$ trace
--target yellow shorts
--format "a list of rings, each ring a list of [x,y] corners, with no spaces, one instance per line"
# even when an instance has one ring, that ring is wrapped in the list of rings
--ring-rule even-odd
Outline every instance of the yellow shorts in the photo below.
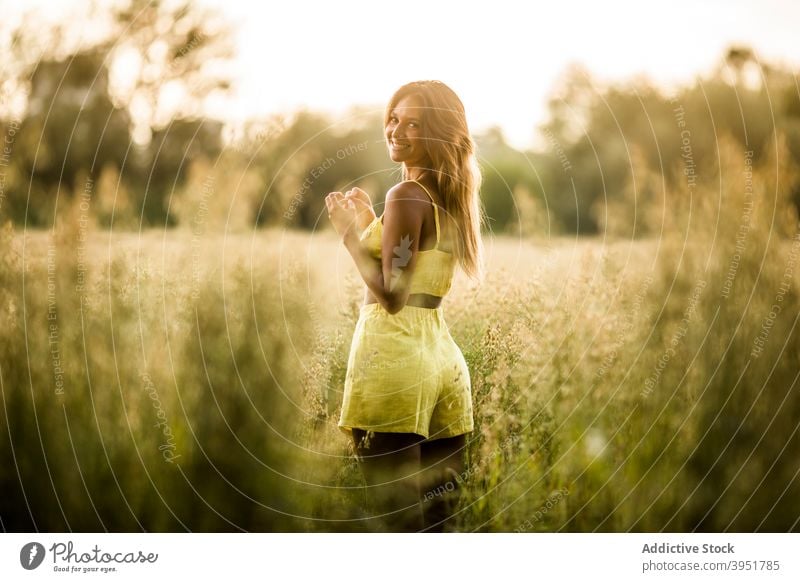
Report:
[[[407,306],[392,316],[378,303],[362,305],[353,337],[348,362],[339,427],[349,435],[352,428],[381,432],[416,433],[430,440],[464,434],[474,430],[470,376],[463,354],[453,339],[445,322],[441,307],[435,309]]]

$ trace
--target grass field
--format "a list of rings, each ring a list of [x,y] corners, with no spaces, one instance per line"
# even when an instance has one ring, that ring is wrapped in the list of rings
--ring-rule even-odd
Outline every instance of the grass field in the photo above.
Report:
[[[115,233],[92,230],[72,219],[52,233],[4,229],[0,262],[0,374],[3,408],[0,418],[0,517],[4,531],[364,531],[363,488],[347,439],[336,427],[349,345],[364,290],[348,255],[329,231],[312,234],[274,230],[228,236],[186,231]],[[486,238],[489,273],[481,286],[460,276],[444,304],[445,318],[470,367],[476,424],[467,453],[463,502],[452,529],[470,531],[797,531],[800,517],[799,373],[800,247],[796,217],[784,220],[766,195],[756,202],[742,240],[742,198],[730,191],[724,206],[696,205],[689,214],[670,208],[674,222],[654,240]]]

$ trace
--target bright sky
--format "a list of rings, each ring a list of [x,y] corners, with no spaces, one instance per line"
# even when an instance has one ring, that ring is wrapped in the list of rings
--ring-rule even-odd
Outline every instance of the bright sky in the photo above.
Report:
[[[247,0],[197,0],[217,8],[237,25],[238,61],[234,64],[237,83],[233,99],[214,109],[214,114],[234,120],[303,106],[338,113],[357,103],[382,108],[396,87],[410,80],[436,78],[448,83],[463,99],[473,131],[500,124],[511,143],[519,148],[532,146],[536,125],[545,120],[547,95],[568,63],[582,63],[600,83],[618,81],[644,74],[659,84],[689,83],[696,75],[707,73],[732,42],[750,45],[760,59],[800,67],[800,45],[797,41],[800,3],[793,0],[714,0],[710,1],[674,0],[668,3],[618,0],[583,2],[563,0],[541,3],[501,0],[479,2],[447,0],[359,1],[285,0],[280,2]],[[79,0],[25,0],[26,7],[45,5],[50,16],[58,13],[54,5],[63,8],[83,3]],[[3,9],[18,6],[14,0],[0,0]]]

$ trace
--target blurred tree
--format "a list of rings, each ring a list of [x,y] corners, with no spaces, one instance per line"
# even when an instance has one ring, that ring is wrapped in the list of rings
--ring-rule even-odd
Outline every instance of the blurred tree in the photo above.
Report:
[[[102,65],[104,53],[96,48],[73,55],[68,61],[44,60],[37,63],[30,76],[27,112],[20,125],[20,143],[15,143],[12,160],[18,173],[18,178],[13,186],[18,194],[10,199],[9,212],[16,221],[36,225],[51,224],[56,213],[56,200],[68,201],[77,180],[81,182],[80,189],[93,190],[91,181],[96,180],[104,165],[123,159],[128,146],[128,131],[130,119],[126,111],[116,108],[109,99],[107,72]],[[76,179],[85,175],[89,181]],[[51,198],[54,191],[58,198]]]
[[[510,233],[518,236],[548,238],[559,233],[558,226],[554,221],[540,197],[535,195],[524,185],[518,185],[513,191],[518,217],[516,224],[512,222],[508,229]]]
[[[97,184],[97,192],[94,210],[98,225],[105,228],[122,229],[132,229],[136,227],[138,222],[138,217],[133,207],[132,200],[128,186],[121,178],[118,168],[115,163],[108,163],[102,169]]]
[[[133,186],[136,193],[135,206],[141,210],[143,223],[151,225],[170,226],[175,225],[175,217],[169,212],[172,197],[180,191],[186,180],[190,163],[196,159],[214,159],[222,152],[222,122],[205,119],[175,119],[167,126],[154,132],[149,147],[140,149],[138,158],[126,171],[127,179]]]
[[[227,61],[233,57],[232,31],[229,24],[220,17],[218,13],[188,0],[165,2],[161,0],[130,0],[113,11],[117,36],[110,54],[112,77],[112,92],[115,102],[131,111],[133,124],[132,133],[138,143],[148,143],[151,129],[165,127],[175,117],[199,118],[203,116],[203,107],[206,100],[215,93],[228,91],[231,83]]]
[[[652,205],[668,207],[678,201],[660,198],[666,191],[670,196],[691,197],[700,181],[710,181],[717,174],[719,138],[729,133],[747,150],[752,150],[754,162],[760,160],[766,147],[781,133],[786,136],[791,157],[786,163],[796,163],[800,154],[800,105],[791,72],[758,63],[751,48],[736,46],[726,51],[719,65],[708,78],[698,80],[670,97],[641,79],[600,90],[593,90],[591,79],[578,68],[570,69],[550,99],[550,119],[540,129],[558,155],[552,156],[552,171],[543,172],[545,190],[553,193],[551,207],[566,229],[589,235],[607,227],[615,235],[649,235],[662,221],[653,219]],[[800,192],[793,190],[793,202],[800,208]],[[559,161],[568,167],[570,171],[558,171]]]
[[[5,210],[13,220],[37,227],[52,224],[60,205],[72,203],[73,190],[94,199],[96,184],[104,168],[116,175],[125,197],[109,195],[109,173],[103,183],[103,199],[90,204],[101,223],[109,225],[112,214],[130,226],[130,216],[141,216],[145,225],[174,223],[167,211],[169,195],[185,181],[187,162],[197,155],[213,158],[222,150],[221,123],[202,118],[204,99],[230,86],[221,64],[232,55],[228,26],[211,12],[188,2],[169,3],[131,0],[110,10],[93,7],[86,17],[97,24],[91,28],[95,38],[78,38],[67,33],[66,23],[43,31],[28,14],[15,30],[5,31],[0,46],[8,46],[12,62],[0,65],[0,95],[6,97],[0,115],[8,120],[1,125],[20,124],[5,176],[4,193],[9,200]],[[126,218],[107,207],[109,200],[125,205]]]
[[[576,142],[583,135],[590,111],[594,106],[599,92],[589,71],[582,65],[578,63],[568,65],[554,86],[547,104],[551,116],[546,128],[555,135],[559,142],[564,143]]]
[[[324,197],[331,191],[348,189],[357,186],[367,191],[379,211],[386,192],[399,178],[399,167],[390,161],[383,142],[381,114],[356,108],[336,122],[323,115],[302,110],[268,139],[258,142],[251,154],[255,165],[261,169],[265,185],[263,195],[257,202],[254,214],[258,225],[299,226],[305,228],[328,227],[326,218],[320,225],[320,218],[325,216]]]
[[[170,226],[184,220],[201,193],[189,191],[204,181],[197,173],[204,167],[216,168],[215,160],[225,149],[222,124],[202,117],[205,101],[230,86],[222,64],[232,54],[228,27],[213,13],[185,1],[173,3],[130,0],[114,10],[92,14],[96,42],[84,49],[61,27],[41,32],[30,19],[0,36],[0,49],[8,49],[9,59],[0,64],[0,130],[14,133],[13,152],[3,170],[0,212],[31,225],[51,225],[58,201],[69,203],[73,190],[95,195],[96,182],[105,170],[103,199],[93,209],[102,224],[131,224]],[[791,69],[759,62],[751,48],[735,46],[728,49],[711,75],[668,95],[641,77],[610,87],[599,86],[581,65],[569,66],[549,97],[549,120],[539,128],[543,150],[520,152],[507,144],[500,129],[493,128],[476,137],[483,174],[482,197],[492,231],[532,232],[547,224],[551,230],[591,235],[603,231],[620,236],[646,236],[663,227],[663,209],[690,199],[694,180],[708,180],[717,173],[719,136],[730,133],[758,162],[779,131],[785,137],[793,164],[800,158],[800,100]],[[324,227],[324,196],[331,191],[362,186],[379,208],[389,187],[400,179],[400,168],[385,154],[381,108],[354,109],[336,120],[308,110],[245,123],[226,155],[225,167],[247,176],[247,194],[237,202],[237,221],[248,215],[257,226]],[[232,184],[220,191],[219,208],[239,190]],[[791,200],[800,209],[800,189],[792,185]],[[192,186],[186,181],[191,163],[197,162]],[[186,195],[192,203],[182,207],[176,197]],[[116,175],[120,192],[108,190]],[[128,206],[119,213],[113,207],[115,201]]]
[[[520,210],[516,194],[527,196],[535,192],[536,201],[532,202],[537,208],[545,206],[539,185],[534,181],[534,160],[541,160],[539,156],[527,156],[507,144],[500,127],[489,128],[483,135],[476,137],[479,163],[482,171],[482,182],[481,195],[491,231],[500,232],[516,227],[520,221]],[[532,201],[526,199],[523,205]]]

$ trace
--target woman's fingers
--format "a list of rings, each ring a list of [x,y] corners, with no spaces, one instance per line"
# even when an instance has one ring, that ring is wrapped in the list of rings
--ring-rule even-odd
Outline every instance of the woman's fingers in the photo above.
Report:
[[[354,206],[360,210],[366,210],[367,208],[371,208],[371,204],[367,203],[363,199],[352,197],[346,199],[351,202]]]
[[[331,192],[326,196],[325,201],[328,213],[331,214],[334,210],[342,196],[342,192]]]
[[[347,212],[352,211],[356,211],[356,207],[352,199],[348,199],[340,192],[331,192],[325,197],[325,201],[329,217],[338,210],[341,210]]]
[[[355,214],[354,218],[356,222],[363,231],[375,218],[376,214],[367,193],[357,187],[347,191],[344,197],[348,204],[348,209],[352,210]]]
[[[355,187],[348,191],[346,197],[351,198],[360,202],[367,205],[372,206],[371,200],[366,192],[359,188]]]

